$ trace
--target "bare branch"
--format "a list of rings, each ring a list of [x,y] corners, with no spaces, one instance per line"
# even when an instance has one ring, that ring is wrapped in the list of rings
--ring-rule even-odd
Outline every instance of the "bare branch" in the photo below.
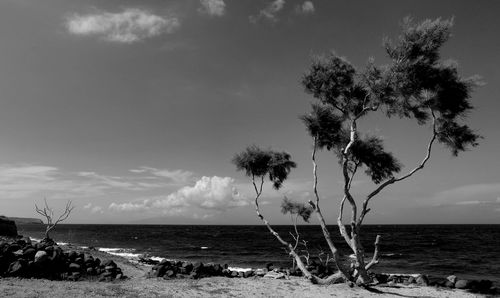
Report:
[[[432,124],[432,129],[433,131],[432,136],[427,146],[426,155],[419,165],[412,170],[406,174],[398,178],[394,177],[388,180],[383,183],[376,189],[367,196],[363,203],[362,211],[358,220],[358,227],[362,223],[365,216],[369,211],[367,207],[370,200],[372,198],[376,195],[386,187],[396,182],[402,181],[410,177],[418,171],[424,168],[425,164],[430,158],[433,144],[436,139],[437,135],[436,122],[436,118],[433,110],[431,108],[431,114],[433,119]]]
[[[365,267],[366,270],[368,270],[379,262],[379,248],[380,240],[381,236],[377,234],[375,242],[374,253],[371,261]]]

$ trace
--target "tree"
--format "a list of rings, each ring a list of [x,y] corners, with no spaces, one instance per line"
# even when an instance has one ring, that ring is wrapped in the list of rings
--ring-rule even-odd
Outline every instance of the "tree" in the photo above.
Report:
[[[55,217],[54,216],[54,210],[48,206],[47,200],[44,198],[44,204],[43,209],[38,207],[35,203],[35,209],[37,213],[45,217],[46,221],[46,228],[44,240],[51,240],[49,233],[51,231],[61,222],[67,219],[74,208],[72,201],[68,200],[65,207],[64,212],[59,216],[57,220],[54,221]]]
[[[453,20],[427,20],[415,24],[409,17],[403,21],[403,31],[396,41],[384,40],[384,47],[390,61],[388,65],[376,66],[372,58],[364,69],[358,70],[344,58],[332,53],[326,56],[316,57],[302,79],[304,90],[316,99],[309,113],[300,117],[312,139],[313,188],[314,198],[309,204],[318,218],[325,239],[332,254],[340,276],[347,280],[364,286],[371,282],[369,270],[379,262],[379,249],[380,235],[376,237],[373,256],[369,262],[365,261],[365,252],[361,242],[361,228],[366,215],[370,212],[369,203],[374,197],[392,184],[408,179],[423,168],[429,160],[436,142],[444,144],[455,155],[478,145],[479,136],[464,123],[468,114],[473,108],[469,101],[472,90],[480,84],[477,77],[463,78],[459,75],[457,63],[440,61],[440,49],[450,37]],[[384,147],[383,140],[379,137],[360,133],[358,121],[370,114],[381,112],[386,116],[413,119],[420,126],[430,126],[430,135],[423,160],[405,174],[399,175],[404,166]],[[343,178],[342,198],[336,220],[340,234],[355,256],[355,261],[346,260],[331,236],[320,206],[320,196],[318,192],[317,150],[331,151],[338,160]],[[375,184],[374,189],[361,199],[353,197],[351,190],[354,179],[361,169]],[[262,177],[253,173],[254,163],[247,163],[244,168],[235,159],[238,170],[244,169],[253,177]],[[306,277],[317,282],[337,281],[337,278],[321,280],[300,267]],[[346,202],[351,211],[348,229],[344,223],[343,213]],[[287,178],[285,174],[279,185]],[[256,196],[261,196],[262,187]],[[257,156],[250,154],[251,159]]]

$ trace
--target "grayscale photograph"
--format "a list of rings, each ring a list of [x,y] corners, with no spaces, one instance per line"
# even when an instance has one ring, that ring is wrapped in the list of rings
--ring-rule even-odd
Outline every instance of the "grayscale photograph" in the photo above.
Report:
[[[0,297],[64,298],[81,297],[252,297],[357,297],[500,297],[500,113],[500,1],[487,0],[109,0],[0,0]]]

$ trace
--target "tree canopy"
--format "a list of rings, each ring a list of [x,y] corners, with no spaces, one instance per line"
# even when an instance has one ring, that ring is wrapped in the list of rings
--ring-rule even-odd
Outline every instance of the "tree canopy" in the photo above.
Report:
[[[272,183],[275,189],[279,189],[287,178],[292,168],[296,168],[296,163],[291,160],[291,156],[286,152],[280,152],[269,149],[265,150],[254,145],[248,147],[242,152],[235,155],[232,161],[236,166],[237,170],[244,171],[246,175],[253,178],[256,177],[264,178],[266,175]]]
[[[479,136],[463,122],[472,106],[469,102],[471,92],[478,83],[477,77],[463,78],[459,76],[457,64],[450,61],[440,62],[439,50],[451,35],[452,20],[427,20],[418,24],[413,23],[410,18],[405,18],[403,26],[403,33],[394,41],[386,39],[383,45],[390,60],[388,65],[376,66],[372,59],[363,70],[356,69],[350,62],[334,53],[324,56],[316,57],[302,79],[302,84],[307,92],[320,102],[312,103],[312,109],[310,113],[301,117],[310,135],[314,138],[319,149],[326,149],[335,153],[341,161],[346,158],[350,170],[363,165],[366,173],[376,184],[391,178],[401,170],[402,165],[391,153],[386,151],[382,139],[372,136],[360,136],[354,126],[355,137],[351,138],[352,124],[369,113],[384,110],[387,116],[415,119],[421,125],[433,122],[437,141],[449,148],[453,155],[478,145]],[[349,144],[349,150],[344,152]]]

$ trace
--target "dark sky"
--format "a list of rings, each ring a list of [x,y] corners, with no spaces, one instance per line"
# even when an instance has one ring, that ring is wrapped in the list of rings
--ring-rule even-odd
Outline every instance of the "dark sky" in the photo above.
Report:
[[[463,77],[479,74],[487,84],[473,93],[471,101],[476,108],[469,116],[469,124],[485,137],[480,146],[455,158],[441,146],[437,146],[427,167],[409,180],[393,186],[373,200],[373,210],[367,217],[367,223],[500,223],[499,128],[500,52],[498,1],[254,1],[207,0],[203,1],[123,1],[7,0],[0,2],[0,187],[0,214],[15,216],[35,216],[33,204],[46,198],[57,210],[70,198],[77,207],[69,220],[84,223],[126,223],[131,222],[252,224],[258,223],[251,205],[252,189],[242,173],[238,173],[230,162],[233,155],[252,144],[289,151],[298,165],[280,193],[266,187],[263,208],[273,223],[288,223],[288,218],[279,213],[279,204],[284,194],[297,200],[308,200],[311,195],[311,141],[297,117],[307,112],[312,98],[303,91],[299,81],[314,55],[335,51],[362,69],[369,57],[382,64],[387,61],[381,46],[383,37],[396,37],[404,16],[412,16],[416,21],[428,18],[454,18],[453,38],[443,47],[442,58],[457,60]],[[410,122],[375,115],[358,124],[361,131],[382,135],[388,146],[409,171],[423,158],[430,130]],[[333,223],[342,191],[340,170],[332,153],[322,152],[319,156],[320,191]],[[367,177],[360,175],[354,186],[358,200],[375,187]]]

